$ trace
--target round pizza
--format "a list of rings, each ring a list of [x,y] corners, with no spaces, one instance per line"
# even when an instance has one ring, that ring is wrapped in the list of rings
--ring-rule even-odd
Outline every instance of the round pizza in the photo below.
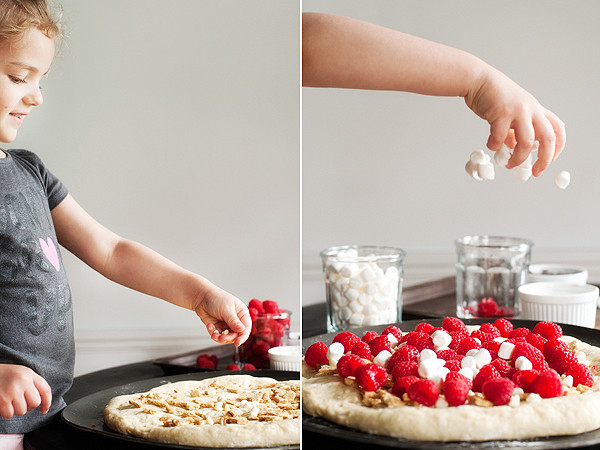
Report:
[[[246,375],[226,375],[195,381],[183,381],[166,384],[152,389],[147,392],[119,396],[111,399],[104,409],[104,421],[109,428],[122,433],[165,443],[211,447],[265,447],[300,443],[300,380],[280,381],[271,378]]]
[[[388,326],[380,334],[369,330],[361,337],[351,332],[342,332],[336,335],[331,343],[315,342],[307,348],[304,356],[302,382],[303,409],[307,413],[363,432],[419,441],[475,441],[508,440],[578,434],[600,428],[600,349],[571,336],[565,336],[560,325],[550,322],[533,323],[531,328],[514,328],[512,322],[503,318],[476,326],[468,326],[459,318],[447,317],[439,328],[424,322],[417,325],[414,331],[404,332],[396,326]]]

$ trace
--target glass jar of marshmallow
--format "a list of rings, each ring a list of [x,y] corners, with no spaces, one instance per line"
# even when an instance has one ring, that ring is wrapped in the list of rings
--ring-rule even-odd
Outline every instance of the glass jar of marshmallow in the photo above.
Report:
[[[399,248],[376,246],[339,246],[326,249],[321,254],[326,285],[327,327],[329,332],[356,327],[394,323],[401,320],[403,269],[406,252]]]

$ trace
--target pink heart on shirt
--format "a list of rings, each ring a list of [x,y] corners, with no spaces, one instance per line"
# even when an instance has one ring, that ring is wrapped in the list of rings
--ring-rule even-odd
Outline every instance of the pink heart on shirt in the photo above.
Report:
[[[44,254],[48,260],[53,266],[57,272],[60,270],[60,264],[57,250],[51,238],[47,236],[47,241],[45,241],[41,238],[39,239],[40,245]]]

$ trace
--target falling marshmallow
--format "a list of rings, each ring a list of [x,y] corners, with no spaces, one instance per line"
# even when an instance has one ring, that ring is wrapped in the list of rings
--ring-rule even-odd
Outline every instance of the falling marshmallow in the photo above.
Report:
[[[514,173],[517,178],[523,181],[527,181],[532,175],[532,172],[531,167],[526,167],[518,166],[514,169]]]
[[[495,152],[494,157],[494,162],[498,165],[503,167],[507,165],[509,160],[512,155],[512,154],[508,148],[504,144],[501,149]]]
[[[555,184],[558,188],[562,189],[566,189],[570,182],[570,177],[571,179],[570,173],[567,171],[561,171],[555,178]]]

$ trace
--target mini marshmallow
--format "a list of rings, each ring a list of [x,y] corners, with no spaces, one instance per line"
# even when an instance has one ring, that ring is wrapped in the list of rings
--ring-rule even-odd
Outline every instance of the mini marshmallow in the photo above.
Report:
[[[329,347],[327,351],[326,356],[331,366],[336,366],[339,359],[344,355],[345,351],[344,345],[339,342],[333,342]]]
[[[567,171],[560,171],[555,178],[555,184],[558,188],[562,189],[566,189],[570,182],[571,177],[569,172]]]
[[[377,287],[375,284],[369,283],[363,287],[363,292],[367,293],[366,294],[374,296],[376,293],[377,295]]]
[[[436,354],[433,350],[429,349],[425,349],[420,352],[419,359],[421,361],[429,360],[430,359],[437,359],[437,355]]]
[[[478,164],[477,168],[477,172],[480,178],[484,180],[494,180],[495,176],[494,168],[492,164],[488,162],[489,163],[484,163]]]
[[[526,181],[531,177],[532,173],[531,168],[523,167],[519,166],[514,169],[515,176],[521,180]]]
[[[471,380],[473,380],[473,379],[475,375],[473,369],[467,367],[465,368],[461,368],[458,372]]]
[[[358,266],[357,265],[353,263],[349,263],[349,264],[344,265],[340,271],[340,274],[344,277],[349,278],[353,277],[357,274],[358,270]]]
[[[429,378],[435,375],[440,367],[436,359],[425,359],[420,362],[418,368],[418,374],[423,378]]]
[[[383,367],[387,367],[388,362],[389,360],[392,355],[389,351],[385,350],[383,350],[377,354],[373,359],[373,363],[377,364]]]
[[[474,357],[472,356],[465,356],[461,361],[461,368],[477,369],[477,363]]]
[[[494,160],[496,164],[503,167],[507,165],[509,160],[512,155],[512,154],[508,148],[504,144],[501,149],[495,152],[494,156]]]
[[[387,336],[389,343],[390,341],[390,346],[393,348],[397,346],[399,342],[395,335],[391,333],[388,333]]]
[[[501,343],[507,340],[507,338],[505,337],[497,337],[493,339],[494,342],[498,342]]]
[[[368,314],[364,317],[363,324],[363,325],[368,326],[376,325],[382,322],[379,319],[378,315],[374,314]]]
[[[562,385],[568,388],[574,387],[573,386],[573,377],[570,375],[566,375],[561,381]]]
[[[474,356],[473,356],[476,361],[477,368],[480,369],[485,365],[491,363],[492,359],[491,355],[487,349],[483,348],[478,350]]]
[[[360,293],[357,289],[349,288],[344,294],[345,298],[349,300],[347,301],[353,302],[359,298]]]
[[[488,163],[490,161],[490,157],[482,150],[477,150],[475,151],[474,151],[470,154],[469,161],[475,166]]]
[[[483,180],[479,175],[477,171],[477,166],[475,165],[469,160],[466,164],[465,167],[466,172],[477,181],[481,181]]]
[[[399,271],[396,266],[391,266],[387,268],[385,272],[385,276],[389,279],[395,282],[399,279]]]
[[[470,349],[470,351],[469,349],[465,355],[466,356],[470,356],[474,357],[475,353],[476,355],[478,351],[478,349]]]
[[[340,312],[340,318],[344,321],[348,321],[352,315],[353,313],[349,306],[342,308]]]
[[[359,290],[362,286],[362,282],[358,277],[354,277],[349,279],[349,283],[350,288],[357,290]]]
[[[353,314],[352,315],[349,320],[349,324],[355,326],[363,326],[364,316],[361,312],[357,312]]]
[[[371,281],[375,279],[376,275],[372,268],[368,266],[366,268],[361,271],[360,276],[362,280],[366,282]]]
[[[526,402],[531,403],[538,402],[542,400],[542,398],[539,394],[535,393],[530,393],[527,397]]]
[[[515,348],[515,345],[509,342],[502,342],[502,343],[499,348],[498,352],[498,356],[503,359],[507,360],[511,359],[513,352]]]
[[[512,395],[508,405],[509,406],[514,408],[519,406],[520,404],[520,396],[515,394],[516,395]]]
[[[515,364],[515,368],[518,370],[532,370],[533,366],[530,360],[524,356],[520,356],[516,359]]]
[[[352,301],[348,305],[352,312],[353,313],[358,313],[362,311],[363,311],[363,306],[357,301]]]
[[[452,341],[452,337],[444,330],[436,330],[431,336],[435,347],[447,347]]]
[[[435,404],[435,408],[444,408],[449,406],[448,402],[446,400],[443,396],[439,396]]]

